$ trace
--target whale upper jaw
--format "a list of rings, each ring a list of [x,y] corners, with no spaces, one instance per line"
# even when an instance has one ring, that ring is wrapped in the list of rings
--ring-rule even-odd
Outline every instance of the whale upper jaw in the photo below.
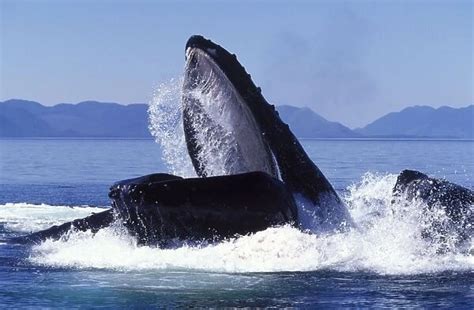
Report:
[[[247,99],[243,97],[247,94],[243,89],[239,89],[240,84],[235,81],[235,75],[229,73],[228,61],[229,54],[219,46],[199,36],[195,36],[190,39],[186,48],[186,63],[184,76],[182,102],[184,131],[189,154],[197,175],[202,177],[224,175],[230,175],[258,171],[264,172],[276,178],[279,177],[273,155],[253,112],[250,108]]]
[[[218,45],[210,40],[207,39],[202,36],[198,35],[192,35],[188,40],[186,44],[185,51],[186,60],[188,57],[188,52],[192,49],[199,49],[205,52],[215,58],[218,58],[219,55],[218,55],[217,51],[223,48]]]

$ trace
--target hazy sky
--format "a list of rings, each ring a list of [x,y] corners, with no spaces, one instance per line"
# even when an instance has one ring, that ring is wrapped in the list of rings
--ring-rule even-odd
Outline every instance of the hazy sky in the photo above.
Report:
[[[184,62],[184,44],[191,34],[203,34],[236,54],[270,102],[310,107],[328,119],[339,121],[351,127],[364,125],[387,112],[397,111],[409,105],[464,106],[473,103],[473,1],[234,1],[11,1],[1,0],[0,61],[0,100],[19,98],[34,100],[49,105],[65,102],[77,102],[89,99],[123,103],[148,102],[157,85],[181,74]]]

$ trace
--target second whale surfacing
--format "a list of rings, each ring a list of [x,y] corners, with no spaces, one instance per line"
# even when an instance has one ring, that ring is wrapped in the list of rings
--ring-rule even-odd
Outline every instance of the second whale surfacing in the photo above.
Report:
[[[413,205],[420,205],[423,216],[421,220],[424,227],[422,235],[425,239],[433,240],[438,252],[444,252],[452,248],[469,250],[472,236],[474,235],[474,192],[471,190],[445,180],[430,177],[418,171],[410,170],[403,170],[398,176],[393,191],[394,202],[402,200],[402,203],[408,206]]]
[[[188,40],[185,51],[186,59],[182,100],[184,134],[190,158],[198,178],[185,178],[168,174],[154,174],[117,182],[109,190],[113,208],[97,214],[13,240],[15,242],[40,242],[48,238],[57,239],[71,229],[96,231],[118,221],[143,245],[173,246],[176,241],[200,240],[215,241],[235,236],[258,232],[272,226],[288,224],[318,232],[344,231],[354,226],[347,208],[325,176],[309,157],[289,128],[280,118],[274,106],[268,103],[235,56],[220,46],[201,36],[193,36]],[[303,210],[311,216],[311,225],[298,210]]]

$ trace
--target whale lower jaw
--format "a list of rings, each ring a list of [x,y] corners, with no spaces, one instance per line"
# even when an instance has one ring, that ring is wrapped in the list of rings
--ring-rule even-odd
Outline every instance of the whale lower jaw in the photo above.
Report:
[[[261,171],[242,174],[204,178],[174,179],[151,182],[143,181],[140,177],[132,182],[119,182],[112,186],[110,195],[113,201],[112,205],[125,226],[132,235],[136,236],[139,244],[150,245],[157,245],[161,247],[172,246],[174,241],[215,241],[256,232],[274,226],[296,223],[297,215],[296,207],[291,195],[282,182]]]

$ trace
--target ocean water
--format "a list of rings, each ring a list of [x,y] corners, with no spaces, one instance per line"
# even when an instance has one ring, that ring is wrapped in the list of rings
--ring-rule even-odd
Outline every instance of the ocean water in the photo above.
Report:
[[[358,229],[345,233],[329,235],[315,235],[287,226],[270,228],[257,234],[231,239],[214,245],[186,246],[176,249],[141,247],[119,227],[107,228],[96,234],[72,232],[67,240],[50,241],[34,246],[0,244],[0,307],[51,307],[68,308],[109,307],[209,307],[213,306],[336,307],[416,307],[471,308],[474,303],[474,253],[460,253],[454,250],[443,254],[436,254],[437,243],[419,237],[421,229],[419,205],[401,206],[391,203],[391,190],[400,171],[407,168],[415,169],[474,189],[474,141],[302,140],[304,147],[346,202]],[[101,210],[109,206],[108,187],[117,180],[163,171],[190,175],[187,155],[175,148],[164,148],[151,140],[0,140],[0,240],[38,230]]]

